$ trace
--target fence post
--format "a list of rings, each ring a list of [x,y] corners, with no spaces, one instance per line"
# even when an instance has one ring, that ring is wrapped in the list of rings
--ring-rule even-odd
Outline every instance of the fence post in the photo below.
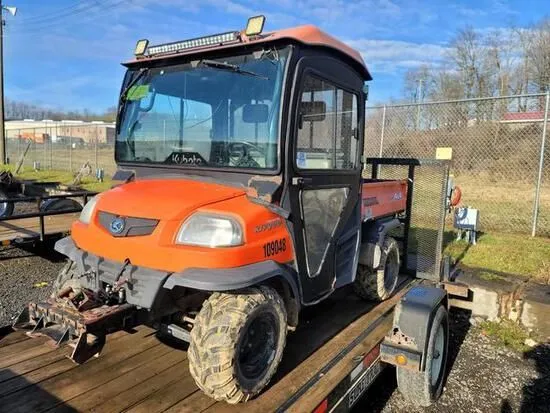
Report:
[[[69,168],[70,172],[73,172],[72,152],[72,148],[73,144],[72,139],[72,133],[71,136],[69,138]]]
[[[548,120],[549,114],[550,94],[550,90],[546,94],[543,127],[541,142],[541,146],[540,153],[538,174],[536,186],[536,190],[533,215],[532,233],[532,237],[536,236],[537,225],[538,221],[540,198],[541,187],[543,171],[544,163],[544,159],[546,144],[546,139]]]
[[[383,153],[383,146],[385,130],[386,116],[386,105],[384,105],[383,108],[382,118],[382,122],[381,131],[380,140],[379,157],[382,157]]]
[[[95,149],[95,169],[96,173],[99,168],[98,161],[98,149],[99,131],[99,126],[96,126]]]

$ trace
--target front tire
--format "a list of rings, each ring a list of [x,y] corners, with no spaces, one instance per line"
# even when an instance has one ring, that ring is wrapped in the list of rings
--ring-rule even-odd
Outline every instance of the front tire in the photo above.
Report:
[[[398,245],[394,238],[386,237],[382,246],[381,251],[380,264],[376,270],[371,270],[366,265],[358,264],[357,274],[353,286],[355,293],[360,297],[368,301],[380,301],[388,299],[393,293],[396,287],[399,275],[400,263],[400,257]]]
[[[440,306],[434,318],[430,332],[426,357],[426,364],[425,371],[421,372],[414,371],[400,367],[396,368],[398,387],[400,392],[404,398],[413,404],[424,407],[428,407],[439,398],[442,393],[447,361],[449,332],[448,321],[448,313],[444,306]]]
[[[201,310],[197,316],[192,330],[188,355],[190,372],[199,388],[213,399],[234,404],[246,401],[257,394],[267,385],[280,363],[286,341],[287,315],[283,301],[275,290],[266,286],[261,286],[234,293],[214,293],[205,301]]]

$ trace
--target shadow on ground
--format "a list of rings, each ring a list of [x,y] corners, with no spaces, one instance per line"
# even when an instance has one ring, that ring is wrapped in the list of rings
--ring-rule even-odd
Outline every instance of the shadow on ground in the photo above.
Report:
[[[524,353],[523,358],[527,361],[533,362],[536,368],[538,377],[533,379],[522,387],[522,398],[519,411],[521,413],[546,412],[550,412],[550,343],[539,345]],[[506,398],[501,405],[501,413],[511,413],[513,410],[509,401]]]

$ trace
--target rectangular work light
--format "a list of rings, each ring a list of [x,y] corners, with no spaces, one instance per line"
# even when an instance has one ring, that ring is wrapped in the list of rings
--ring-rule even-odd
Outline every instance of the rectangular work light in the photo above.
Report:
[[[146,53],[149,42],[147,39],[142,39],[137,42],[134,53],[136,57],[142,56]]]
[[[215,45],[220,45],[224,43],[231,42],[238,40],[239,36],[238,32],[228,32],[215,35],[191,39],[183,41],[165,44],[164,45],[152,46],[148,48],[148,55],[152,55],[164,53],[176,52],[187,49]]]
[[[253,36],[258,35],[262,33],[265,22],[266,19],[264,15],[258,15],[260,16],[256,16],[249,18],[247,24],[245,32],[246,36]]]

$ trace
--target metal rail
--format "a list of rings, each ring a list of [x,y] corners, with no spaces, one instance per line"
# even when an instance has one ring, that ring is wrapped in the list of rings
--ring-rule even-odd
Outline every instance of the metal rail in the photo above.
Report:
[[[87,202],[89,197],[96,195],[98,193],[87,191],[76,191],[71,193],[31,196],[21,196],[13,198],[4,198],[0,200],[2,202],[6,202],[15,204],[24,202],[28,203],[35,202],[38,210],[37,212],[26,213],[13,215],[6,217],[0,217],[0,223],[3,222],[29,218],[39,218],[39,238],[42,243],[46,239],[45,223],[45,217],[81,212],[82,208],[70,208],[52,211],[41,211],[41,206],[43,201],[51,199],[58,199],[81,198],[84,206]],[[29,237],[28,238],[33,239],[36,237]]]

